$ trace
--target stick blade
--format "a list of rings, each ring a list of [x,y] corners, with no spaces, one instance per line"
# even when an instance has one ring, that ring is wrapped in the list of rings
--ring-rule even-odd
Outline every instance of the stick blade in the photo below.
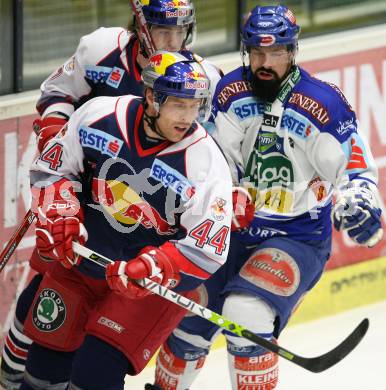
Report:
[[[319,373],[328,369],[336,364],[346,357],[349,353],[353,351],[363,338],[367,332],[369,327],[369,321],[366,317],[354,330],[353,332],[336,347],[330,351],[320,356],[313,358],[306,358],[298,356],[293,359],[296,360],[297,364],[310,371],[315,373]]]

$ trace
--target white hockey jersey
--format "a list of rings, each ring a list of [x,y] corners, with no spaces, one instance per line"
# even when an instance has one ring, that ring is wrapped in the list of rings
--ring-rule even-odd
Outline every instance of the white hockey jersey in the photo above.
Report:
[[[119,96],[128,94],[142,96],[143,92],[143,83],[141,79],[141,69],[136,60],[139,49],[139,42],[134,34],[120,27],[100,28],[88,35],[82,37],[74,55],[69,59],[42,83],[41,88],[42,94],[37,104],[37,110],[43,118],[53,112],[59,112],[69,117],[74,110],[90,99],[99,96]],[[221,73],[216,67],[207,60],[195,55],[195,59],[202,65],[210,82],[210,90],[213,97],[217,83],[220,79]],[[182,51],[188,55],[188,51]]]
[[[281,234],[303,239],[323,240],[331,234],[330,210],[333,187],[343,189],[349,181],[357,185],[365,182],[373,191],[377,191],[377,169],[366,141],[360,134],[355,114],[341,92],[338,88],[312,77],[302,69],[294,67],[293,71],[283,83],[277,99],[273,104],[266,105],[252,94],[249,82],[252,76],[249,67],[245,73],[241,67],[224,76],[218,85],[213,104],[212,121],[216,129],[213,135],[225,153],[232,168],[233,180],[248,182],[260,191],[259,203],[264,206],[256,212],[249,234],[251,240]]]
[[[174,247],[173,258],[185,258],[179,264],[185,280],[180,289],[190,289],[215,272],[226,260],[228,252],[232,209],[231,189],[232,181],[226,160],[215,142],[199,124],[194,124],[182,140],[178,143],[150,140],[145,136],[143,125],[143,99],[131,95],[119,97],[100,97],[87,102],[72,115],[67,125],[57,137],[49,141],[41,155],[32,166],[31,181],[34,186],[46,186],[62,177],[83,182],[85,225],[88,232],[87,247],[112,259],[128,260],[134,257],[147,245],[160,246],[172,243]],[[104,278],[103,271],[92,263],[85,261],[80,264],[80,270],[96,277]]]

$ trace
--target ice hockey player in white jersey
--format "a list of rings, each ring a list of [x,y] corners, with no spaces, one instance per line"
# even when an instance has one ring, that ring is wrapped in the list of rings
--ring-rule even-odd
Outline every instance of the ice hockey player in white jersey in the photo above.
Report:
[[[143,95],[143,83],[141,79],[141,71],[149,62],[137,30],[136,20],[134,18],[130,32],[120,27],[100,28],[82,38],[73,56],[48,77],[41,85],[41,96],[37,103],[37,110],[42,117],[34,121],[34,130],[39,133],[37,148],[41,151],[47,141],[61,129],[75,109],[94,97],[101,96],[118,96],[127,94]],[[167,0],[150,0],[144,2],[143,11],[153,40],[157,48],[172,51],[184,51],[186,55],[194,55],[184,49],[192,43],[196,22],[194,4],[189,0],[175,2]],[[31,267],[39,273],[21,295],[16,308],[16,315],[5,341],[1,362],[0,383],[8,389],[17,390],[23,373],[30,340],[23,335],[23,325],[26,313],[43,274],[51,264],[43,259],[34,251],[30,261]],[[220,71],[206,60],[194,54],[195,59],[200,62],[210,80],[210,88],[213,96],[215,87],[220,77]]]
[[[230,253],[227,263],[196,292],[213,311],[220,311],[226,317],[234,320],[263,337],[271,340],[279,336],[295,307],[320,278],[331,251],[332,222],[337,230],[346,232],[356,244],[372,247],[382,239],[381,211],[377,203],[377,169],[366,141],[361,135],[356,116],[340,90],[335,86],[312,77],[295,63],[299,29],[294,15],[286,6],[256,6],[250,14],[242,30],[242,53],[249,58],[249,65],[243,65],[226,75],[218,84],[213,103],[212,120],[216,128],[214,136],[228,158],[235,182],[249,183],[256,207],[255,216],[250,227],[243,232],[232,234]],[[217,327],[199,317],[186,317],[163,346],[158,356],[154,385],[146,385],[146,390],[185,390],[189,388],[203,365],[210,346],[218,332]],[[278,357],[245,339],[226,334],[230,376],[233,390],[272,390],[278,385]],[[332,206],[333,188],[337,195],[336,204]]]
[[[141,96],[143,92],[143,84],[141,80],[141,70],[148,64],[148,56],[140,37],[135,17],[130,30],[119,27],[105,28],[100,28],[88,35],[82,37],[74,55],[70,58],[46,80],[41,85],[41,96],[37,104],[37,109],[43,119],[35,122],[36,131],[40,131],[40,137],[39,150],[51,134],[49,129],[41,130],[52,125],[61,124],[68,119],[74,110],[90,99],[97,96],[118,96],[129,93],[134,95]],[[180,1],[158,0],[151,0],[144,2],[142,9],[155,47],[160,50],[177,51],[183,51],[192,43],[196,24],[194,4],[189,0]],[[216,85],[221,76],[218,69],[208,61],[188,51],[186,51],[202,64],[211,82],[210,89],[213,95]]]
[[[149,65],[141,72],[146,88],[143,96],[98,97],[86,103],[74,113],[58,135],[49,141],[31,168],[32,208],[36,216],[36,246],[40,255],[53,261],[53,266],[45,273],[25,322],[24,332],[34,341],[29,350],[22,390],[76,389],[123,390],[125,374],[137,375],[185,314],[185,310],[139,286],[134,281],[145,277],[185,294],[199,285],[225,263],[228,253],[232,214],[232,181],[226,159],[213,139],[196,120],[209,112],[209,83],[200,64],[184,54],[159,51],[150,57]],[[76,255],[72,247],[72,241],[86,242],[87,247],[114,260],[106,269]]]

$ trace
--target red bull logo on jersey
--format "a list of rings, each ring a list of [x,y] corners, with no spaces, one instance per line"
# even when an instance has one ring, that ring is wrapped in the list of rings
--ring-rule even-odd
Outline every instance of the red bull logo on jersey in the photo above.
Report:
[[[178,195],[185,201],[189,200],[193,195],[195,191],[194,186],[190,183],[188,179],[179,172],[172,168],[168,165],[159,159],[155,159],[152,166],[151,171],[150,177],[161,183],[165,188],[169,188]]]
[[[176,233],[178,229],[171,226],[160,214],[157,210],[144,200],[131,188],[125,183],[115,180],[106,180],[97,178],[93,178],[92,185],[92,197],[93,201],[100,204],[107,212],[124,225],[134,225],[138,224],[148,229],[155,229],[159,235],[172,235]]]
[[[82,126],[79,130],[79,137],[81,145],[85,147],[91,148],[109,156],[113,158],[117,157],[123,145],[123,141],[117,138],[99,130],[91,127]]]

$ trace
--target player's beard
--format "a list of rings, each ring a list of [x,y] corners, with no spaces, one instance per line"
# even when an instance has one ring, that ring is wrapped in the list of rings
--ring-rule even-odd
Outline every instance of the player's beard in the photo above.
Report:
[[[272,103],[276,98],[279,91],[282,80],[280,79],[278,75],[275,71],[263,68],[258,68],[253,75],[251,83],[252,93],[258,98],[264,101]],[[263,80],[258,77],[258,71],[263,71],[272,75],[274,77],[270,80]]]

